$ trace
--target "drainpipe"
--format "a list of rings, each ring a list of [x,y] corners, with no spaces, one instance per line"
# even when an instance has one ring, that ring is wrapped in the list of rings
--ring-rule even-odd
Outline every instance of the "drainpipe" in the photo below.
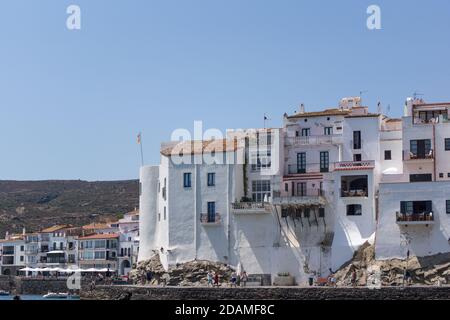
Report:
[[[438,180],[437,179],[436,164],[436,145],[435,128],[435,124],[433,121],[433,154],[434,162],[433,160],[434,176],[434,181]]]

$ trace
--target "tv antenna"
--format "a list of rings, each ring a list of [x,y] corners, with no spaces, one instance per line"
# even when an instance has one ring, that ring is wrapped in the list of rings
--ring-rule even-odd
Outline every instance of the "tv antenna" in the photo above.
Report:
[[[424,96],[424,94],[418,92],[418,90],[416,90],[413,94],[413,98],[416,99],[417,99],[418,96]]]

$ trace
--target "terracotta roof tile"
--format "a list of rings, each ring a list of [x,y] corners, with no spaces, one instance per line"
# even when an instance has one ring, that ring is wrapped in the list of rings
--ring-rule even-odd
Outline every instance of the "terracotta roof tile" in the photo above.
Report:
[[[95,234],[87,236],[77,238],[79,239],[77,240],[83,240],[100,239],[112,239],[120,237],[118,233],[112,233],[110,234]]]
[[[174,142],[172,146],[166,147],[160,150],[161,154],[165,156],[178,155],[183,155],[185,151],[187,155],[188,154],[198,154],[214,152],[228,152],[237,150],[237,140],[217,139],[219,140],[199,140],[195,141],[193,140],[177,142]]]

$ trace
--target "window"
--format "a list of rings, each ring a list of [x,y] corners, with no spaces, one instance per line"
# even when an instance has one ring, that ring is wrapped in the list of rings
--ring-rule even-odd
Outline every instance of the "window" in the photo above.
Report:
[[[95,254],[95,256],[94,256],[96,260],[98,259],[102,259],[102,260],[106,258],[106,254],[105,251],[96,251]]]
[[[402,214],[417,214],[428,213],[432,212],[432,201],[401,201],[400,204],[400,210]]]
[[[297,173],[306,173],[306,153],[304,152],[300,153],[297,153]]]
[[[431,139],[425,139],[421,140],[410,140],[410,151],[411,155],[410,156],[414,159],[424,159],[432,155],[431,143]]]
[[[319,207],[319,216],[320,218],[324,218],[325,216],[325,208],[321,207],[320,209]]]
[[[259,152],[251,154],[250,158],[250,162],[252,171],[260,171],[262,167],[262,169],[266,169],[271,168],[271,151],[269,150],[264,152],[260,153]]]
[[[309,218],[310,216],[310,209],[309,208],[305,208],[304,211],[304,218]]]
[[[444,176],[444,174],[443,173],[439,173],[439,178],[443,178]]]
[[[304,137],[310,136],[310,128],[303,128],[301,131],[301,136]]]
[[[333,127],[324,127],[324,135],[332,135],[333,133]]]
[[[361,149],[361,131],[353,131],[353,149]]]
[[[354,162],[361,162],[362,160],[362,155],[360,154],[354,154],[353,158]]]
[[[450,214],[450,200],[446,200],[446,213],[449,214]]]
[[[392,150],[385,150],[384,153],[384,159],[387,160],[392,160],[391,151]]]
[[[24,260],[24,256],[20,256],[20,261],[23,262]]]
[[[329,170],[329,152],[327,151],[323,151],[325,152],[320,152],[320,172],[328,172]]]
[[[446,151],[450,151],[450,138],[445,138],[445,149]]]
[[[215,173],[208,173],[207,176],[207,185],[210,186],[215,186]]]
[[[307,186],[306,182],[301,182],[297,183],[297,196],[307,196]]]
[[[287,191],[288,193],[288,183],[285,183],[285,189],[284,187],[286,193]]]
[[[362,214],[362,205],[358,204],[349,204],[351,205],[347,205],[347,216],[361,216]]]
[[[20,251],[24,251],[24,246],[22,246],[24,245],[20,246]]]
[[[268,201],[270,197],[270,190],[271,192],[270,184],[270,180],[255,180],[253,181],[252,182],[252,201],[257,202],[261,202]]]
[[[183,181],[184,188],[190,188],[191,186],[191,175],[193,174],[189,173],[184,173],[183,175],[183,179],[184,183]]]
[[[410,182],[428,182],[432,181],[432,174],[410,174]]]

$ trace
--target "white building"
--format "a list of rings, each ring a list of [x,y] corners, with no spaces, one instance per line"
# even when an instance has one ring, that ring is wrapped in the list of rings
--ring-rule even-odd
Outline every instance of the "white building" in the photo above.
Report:
[[[408,250],[411,255],[426,256],[450,251],[450,123],[448,119],[450,103],[426,103],[421,100],[408,99],[405,108],[405,113],[402,119],[402,147],[403,157],[401,173],[394,175],[382,175],[380,186],[380,215],[376,246],[376,255],[378,259],[403,258],[407,256]]]
[[[385,257],[399,256],[400,236],[399,223],[395,223],[396,215],[387,212],[400,212],[400,201],[409,198],[400,192],[410,192],[410,198],[418,200],[416,192],[421,184],[409,182],[437,180],[443,185],[450,179],[450,162],[445,162],[445,148],[450,146],[446,104],[427,105],[409,102],[407,116],[402,119],[391,119],[379,113],[371,113],[357,97],[342,99],[338,107],[318,112],[306,112],[303,104],[296,114],[284,116],[283,129],[255,129],[228,133],[227,140],[196,142],[164,145],[161,151],[161,165],[141,168],[141,191],[140,260],[147,259],[158,251],[165,266],[196,259],[219,261],[242,267],[250,274],[259,276],[267,282],[278,273],[289,273],[295,276],[298,283],[304,283],[311,272],[327,275],[329,269],[336,269],[351,258],[355,250],[366,241],[376,241],[377,255]],[[448,197],[445,188],[433,187],[438,193],[427,195],[433,202],[434,219],[444,220]],[[448,234],[441,230],[427,241],[433,250],[418,250],[425,246],[423,242],[412,252],[423,255],[444,250],[448,244]],[[214,155],[220,158],[233,159],[232,163],[210,163],[201,159]],[[416,208],[426,204],[406,202],[401,208]],[[433,225],[428,217],[423,225]],[[434,237],[438,237],[441,242],[435,245]],[[440,120],[428,123],[434,117]]]
[[[23,235],[9,235],[7,234],[4,240],[0,240],[0,275],[16,275],[20,272],[18,271],[25,266],[25,243]]]

